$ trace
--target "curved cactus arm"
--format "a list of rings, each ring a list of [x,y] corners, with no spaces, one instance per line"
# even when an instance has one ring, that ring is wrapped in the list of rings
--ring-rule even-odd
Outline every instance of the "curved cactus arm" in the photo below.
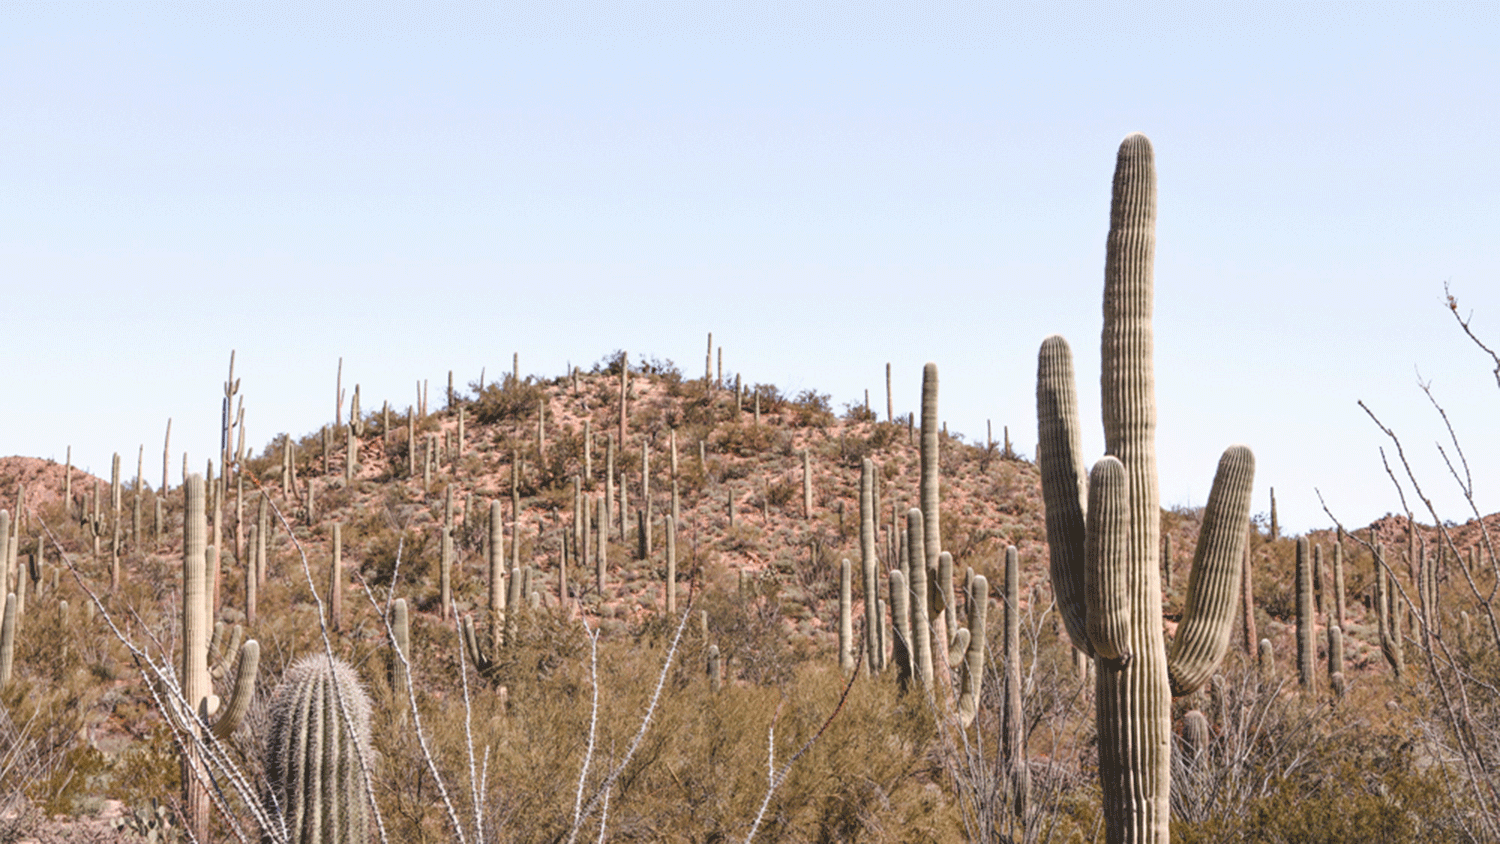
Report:
[[[1090,475],[1089,497],[1092,503],[1088,516],[1087,540],[1085,547],[1084,585],[1088,638],[1097,657],[1128,665],[1133,656],[1131,641],[1132,610],[1128,553],[1129,524],[1125,469],[1119,460],[1108,455],[1096,463]],[[1147,617],[1144,623],[1158,623],[1155,619]]]
[[[1172,695],[1181,696],[1197,690],[1216,670],[1228,648],[1232,632],[1235,606],[1239,592],[1254,473],[1254,457],[1248,446],[1236,445],[1227,449],[1222,455],[1209,497],[1189,579],[1183,622],[1179,628],[1168,656],[1168,669]]]
[[[1038,462],[1042,480],[1051,580],[1068,634],[1075,647],[1091,657],[1095,654],[1086,631],[1084,589],[1084,552],[1088,481],[1082,455],[1081,434],[1071,352],[1064,337],[1053,335],[1043,341],[1038,358],[1037,390],[1038,436]]]
[[[948,664],[957,666],[965,658],[971,643],[971,634],[968,629],[960,627],[955,632],[952,643],[947,650]]]
[[[245,642],[239,649],[239,663],[234,687],[227,706],[212,724],[211,733],[216,739],[225,740],[238,728],[249,709],[254,695],[258,673],[259,647],[257,640],[252,639]]]

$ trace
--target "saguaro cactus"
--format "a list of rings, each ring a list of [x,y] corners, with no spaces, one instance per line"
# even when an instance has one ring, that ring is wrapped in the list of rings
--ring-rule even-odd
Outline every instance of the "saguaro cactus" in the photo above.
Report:
[[[984,575],[976,575],[970,585],[969,610],[968,646],[962,668],[961,687],[959,702],[960,723],[966,727],[972,723],[977,715],[985,665],[985,648],[988,601],[988,583]],[[1007,606],[1007,636],[1011,613]],[[1008,681],[1008,662],[1006,668]]]
[[[16,603],[16,596],[13,592],[7,594],[4,611],[3,620],[0,624],[0,688],[7,686],[12,676],[14,660],[14,646],[17,620]]]
[[[879,616],[876,612],[878,600],[874,490],[874,463],[868,457],[862,460],[860,495],[860,529],[861,571],[866,622],[865,627],[865,650],[867,662],[872,675],[880,672],[882,651],[879,644]]]
[[[1383,561],[1384,547],[1376,542],[1373,547],[1376,604],[1380,641],[1383,655],[1392,669],[1393,674],[1399,679],[1404,672],[1404,652],[1401,621],[1403,605],[1395,590],[1388,570]]]
[[[181,725],[187,734],[182,761],[183,802],[186,823],[199,840],[207,840],[210,804],[205,773],[197,744],[203,726],[209,726],[216,738],[227,738],[237,727],[248,710],[253,693],[258,666],[258,645],[253,639],[241,646],[239,669],[229,707],[219,714],[220,700],[213,694],[208,662],[211,596],[208,592],[205,499],[205,478],[195,473],[185,480],[185,495],[182,620],[181,705],[188,711],[181,713]]]
[[[856,665],[853,638],[852,613],[852,567],[849,559],[842,559],[840,566],[839,613],[838,636],[838,654],[841,673],[847,676],[853,673]]]
[[[335,631],[341,630],[342,626],[343,588],[342,541],[341,523],[335,523],[332,527],[332,554],[330,562],[329,606],[330,628]]]
[[[1314,608],[1312,560],[1309,551],[1309,543],[1307,537],[1299,537],[1296,543],[1296,607],[1297,617],[1296,634],[1299,680],[1301,687],[1308,692],[1312,689],[1315,679],[1314,665],[1316,656],[1314,637]]]
[[[502,506],[499,500],[492,500],[490,504],[488,558],[488,607],[491,644],[492,649],[497,649],[504,643],[504,618],[505,586],[504,581],[506,570],[504,551],[504,527]]]
[[[264,767],[269,787],[268,811],[282,822],[290,844],[361,844],[367,840],[370,812],[361,772],[373,761],[369,751],[370,701],[353,669],[342,661],[312,654],[291,664],[273,697],[269,708],[270,728],[264,753]]]
[[[1062,337],[1047,337],[1039,354],[1037,397],[1040,459],[1053,584],[1068,633],[1076,647],[1095,658],[1099,760],[1107,842],[1168,842],[1172,694],[1188,694],[1205,682],[1227,650],[1247,531],[1254,458],[1248,448],[1232,445],[1220,459],[1188,581],[1183,621],[1168,655],[1161,622],[1160,509],[1155,456],[1155,412],[1151,317],[1156,184],[1151,144],[1137,133],[1121,143],[1115,172],[1106,261],[1101,379],[1106,454],[1086,481],[1070,351]]]
[[[391,606],[391,645],[392,651],[389,655],[389,677],[398,707],[404,706],[408,696],[409,676],[408,668],[411,656],[409,626],[409,614],[406,599],[396,599]]]

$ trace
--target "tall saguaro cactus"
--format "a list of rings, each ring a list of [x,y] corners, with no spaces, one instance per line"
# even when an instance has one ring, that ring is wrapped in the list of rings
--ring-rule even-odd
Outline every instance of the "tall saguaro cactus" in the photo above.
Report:
[[[880,673],[883,651],[879,643],[878,585],[877,570],[874,491],[874,463],[869,457],[862,460],[860,495],[860,528],[861,572],[866,622],[865,627],[866,641],[864,647],[871,675]]]
[[[207,780],[197,744],[206,725],[217,739],[227,738],[237,727],[248,710],[253,695],[258,667],[258,642],[249,639],[241,648],[239,668],[230,702],[221,714],[219,699],[213,695],[208,662],[210,633],[210,595],[208,591],[205,500],[206,486],[204,477],[195,473],[186,479],[185,488],[182,624],[181,703],[188,711],[182,717],[182,726],[187,734],[182,761],[183,803],[186,823],[199,840],[207,840],[210,802],[206,784]]]
[[[1060,336],[1046,338],[1039,353],[1037,391],[1039,450],[1053,583],[1067,631],[1076,647],[1095,658],[1099,760],[1107,842],[1168,842],[1172,695],[1192,692],[1208,678],[1227,650],[1247,531],[1254,455],[1244,446],[1231,446],[1220,459],[1188,581],[1184,618],[1168,655],[1162,629],[1160,567],[1160,507],[1156,467],[1152,313],[1156,194],[1153,153],[1147,137],[1134,133],[1121,143],[1114,178],[1105,275],[1101,389],[1107,455],[1085,476],[1070,349]]]

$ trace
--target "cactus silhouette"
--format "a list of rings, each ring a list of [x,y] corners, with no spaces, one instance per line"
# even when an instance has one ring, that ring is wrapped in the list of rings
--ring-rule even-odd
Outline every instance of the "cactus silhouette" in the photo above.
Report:
[[[1106,454],[1085,477],[1070,349],[1060,336],[1046,338],[1039,353],[1037,388],[1039,451],[1053,586],[1073,645],[1095,658],[1099,762],[1107,842],[1168,842],[1172,695],[1190,693],[1206,681],[1227,650],[1247,531],[1254,458],[1248,448],[1232,445],[1220,459],[1188,581],[1184,615],[1169,656],[1165,647],[1161,612],[1160,509],[1155,452],[1155,409],[1151,327],[1156,191],[1153,153],[1147,137],[1136,133],[1122,141],[1116,163],[1106,257],[1101,382]]]
[[[356,844],[367,840],[370,811],[360,773],[370,763],[369,742],[370,702],[353,669],[338,659],[313,654],[295,661],[287,670],[269,705],[270,724],[263,759],[269,789],[268,810],[282,823],[290,844]]]

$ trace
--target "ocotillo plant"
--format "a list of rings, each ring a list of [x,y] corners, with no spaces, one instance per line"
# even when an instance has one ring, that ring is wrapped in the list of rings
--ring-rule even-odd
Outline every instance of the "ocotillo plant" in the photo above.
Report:
[[[1099,762],[1107,842],[1168,842],[1172,695],[1190,693],[1206,681],[1227,650],[1247,528],[1254,458],[1248,448],[1232,445],[1221,458],[1206,510],[1188,586],[1183,620],[1168,655],[1162,627],[1160,569],[1160,508],[1155,453],[1155,409],[1151,327],[1156,187],[1152,149],[1144,135],[1126,137],[1117,156],[1106,258],[1101,383],[1106,452],[1086,482],[1070,350],[1061,336],[1047,337],[1039,353],[1037,398],[1040,459],[1053,587],[1073,645],[1095,658]]]
[[[264,768],[269,788],[266,810],[282,823],[289,844],[363,844],[369,835],[370,811],[363,780],[372,759],[369,749],[370,702],[353,669],[333,657],[310,655],[291,664],[272,698],[269,709],[270,727],[264,753]]]

